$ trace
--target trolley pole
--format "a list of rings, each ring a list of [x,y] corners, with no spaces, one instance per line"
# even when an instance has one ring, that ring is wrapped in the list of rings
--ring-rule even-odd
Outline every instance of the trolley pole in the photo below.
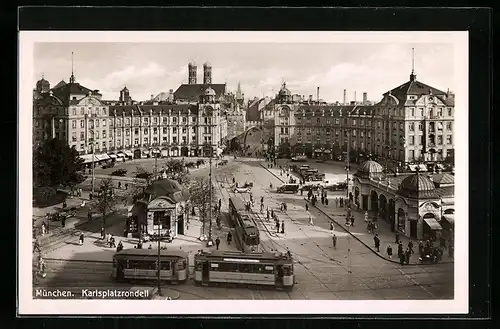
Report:
[[[160,225],[161,224],[157,223],[158,228],[158,232],[157,255],[157,259],[158,269],[157,273],[158,277],[158,295],[161,296],[161,274],[160,276],[161,263],[160,250],[161,252],[160,235]]]
[[[213,207],[212,200],[212,160],[213,146],[211,143],[210,147],[209,168],[209,208],[209,236],[208,240],[210,244],[212,240],[212,214],[213,216],[212,207]]]

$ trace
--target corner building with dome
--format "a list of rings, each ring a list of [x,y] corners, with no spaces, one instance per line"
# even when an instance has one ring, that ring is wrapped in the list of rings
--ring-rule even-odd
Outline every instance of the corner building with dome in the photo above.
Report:
[[[43,78],[37,82],[33,102],[33,139],[34,145],[46,139],[55,138],[65,140],[70,147],[75,147],[87,164],[92,162],[92,147],[95,155],[94,161],[105,161],[119,157],[137,158],[156,156],[207,156],[220,154],[225,146],[227,137],[227,93],[225,84],[212,84],[212,65],[205,62],[203,84],[197,84],[197,64],[191,61],[188,65],[188,83],[180,85],[173,95],[173,101],[158,102],[154,101],[137,102],[132,100],[129,89],[125,86],[120,92],[119,101],[104,101],[98,90],[93,90],[79,84],[72,72],[69,82],[61,81],[51,89],[49,82]]]
[[[385,221],[390,225],[392,232],[398,232],[403,235],[419,240],[436,239],[442,236],[448,238],[453,236],[454,222],[454,176],[449,173],[439,171],[435,173],[419,172],[408,174],[387,174],[381,164],[371,159],[362,164],[353,176],[353,188],[349,198],[361,209],[370,213],[372,217]]]

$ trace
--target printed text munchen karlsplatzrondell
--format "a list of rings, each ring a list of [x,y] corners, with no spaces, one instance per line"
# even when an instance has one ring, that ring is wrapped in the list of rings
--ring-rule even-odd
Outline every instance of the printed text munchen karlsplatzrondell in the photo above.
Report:
[[[125,298],[139,298],[137,299],[145,298],[149,298],[149,289],[137,290],[127,290],[105,289],[81,289],[81,297],[84,298],[99,298],[97,299],[114,298],[120,299]]]

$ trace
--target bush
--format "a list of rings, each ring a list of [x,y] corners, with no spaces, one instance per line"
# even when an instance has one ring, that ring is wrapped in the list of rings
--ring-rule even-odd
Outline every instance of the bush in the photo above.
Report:
[[[119,169],[114,171],[110,174],[113,176],[125,176],[127,172],[127,170],[125,169]]]
[[[45,207],[54,205],[60,203],[65,199],[66,195],[65,193],[58,193],[54,188],[50,187],[40,187],[34,189],[34,205],[38,207]]]
[[[134,176],[137,178],[142,179],[149,179],[152,175],[152,173],[146,172],[140,172],[142,173],[138,173]]]

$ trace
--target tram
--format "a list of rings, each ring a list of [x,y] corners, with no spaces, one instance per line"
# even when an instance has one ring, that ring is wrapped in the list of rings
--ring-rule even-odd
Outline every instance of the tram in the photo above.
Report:
[[[259,252],[260,239],[259,232],[254,219],[256,215],[251,212],[246,210],[241,199],[232,196],[229,201],[230,216],[232,221],[234,222],[235,230],[235,237],[241,251],[246,252]]]
[[[272,287],[285,289],[293,287],[295,283],[292,257],[288,254],[263,252],[261,253],[246,253],[230,251],[220,251],[214,250],[210,252],[200,251],[194,258],[195,267],[194,278],[195,284],[205,285],[230,283]]]
[[[158,250],[150,249],[133,249],[125,249],[118,252],[113,256],[112,274],[112,278],[117,281],[138,280],[158,280]],[[186,281],[189,275],[188,270],[188,253],[178,250],[160,250],[160,280],[175,283],[182,283]]]

